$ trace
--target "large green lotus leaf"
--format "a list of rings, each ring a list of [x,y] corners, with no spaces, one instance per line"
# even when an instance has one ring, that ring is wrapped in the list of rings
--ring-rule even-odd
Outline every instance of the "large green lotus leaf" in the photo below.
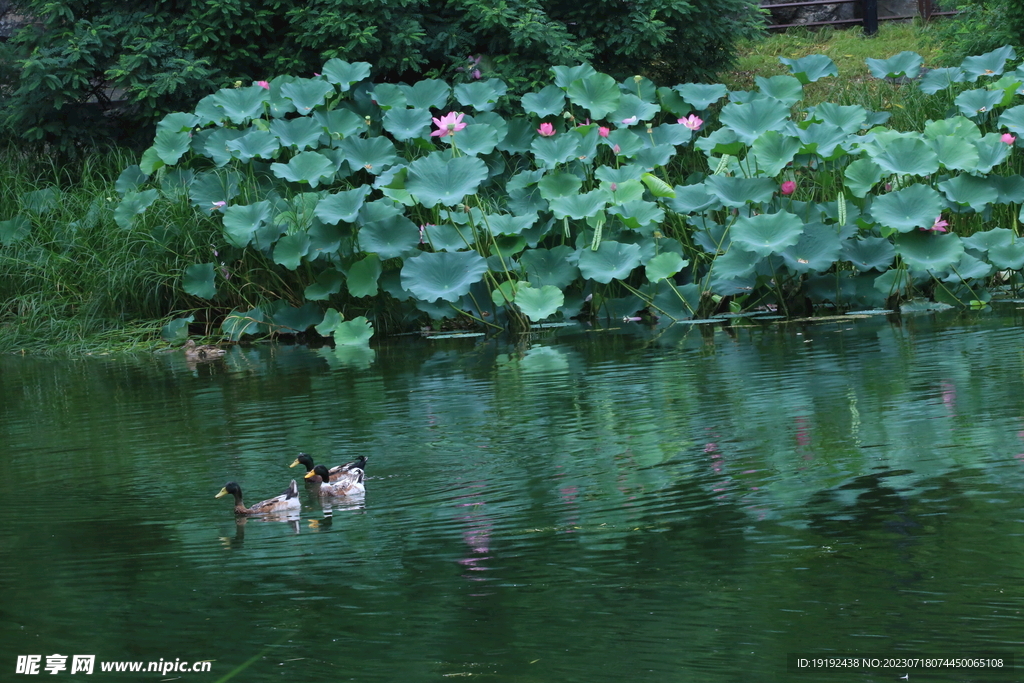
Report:
[[[803,145],[800,151],[801,154],[817,154],[824,158],[829,159],[836,156],[836,148],[848,142],[852,137],[841,128],[830,123],[813,123],[804,128],[797,128],[796,132]]]
[[[830,269],[840,256],[842,245],[839,235],[834,228],[819,222],[805,224],[804,232],[796,244],[782,251],[782,258],[786,265],[798,273],[803,274],[809,272],[824,272]]]
[[[622,157],[631,157],[645,147],[644,139],[632,131],[625,128],[621,128],[611,132],[607,139],[603,139],[603,144],[610,146],[618,146],[619,150],[616,155]]]
[[[549,317],[558,311],[560,307],[564,305],[564,296],[561,290],[551,285],[546,285],[540,288],[535,288],[526,283],[516,288],[514,302],[531,321],[537,322]]]
[[[535,125],[526,117],[513,117],[508,124],[508,132],[500,141],[497,148],[502,151],[512,154],[520,154],[531,150],[531,145],[537,134]]]
[[[165,341],[174,344],[185,342],[189,338],[188,324],[194,321],[194,315],[175,319],[162,326],[161,331],[161,338]]]
[[[909,51],[904,51],[886,60],[867,58],[866,62],[872,75],[876,78],[882,79],[887,78],[897,78],[904,75],[907,79],[917,78],[924,60],[919,54]]]
[[[188,132],[200,122],[200,117],[192,113],[182,112],[175,112],[165,115],[156,126],[157,130],[166,130],[179,132],[183,131]]]
[[[371,96],[372,101],[378,105],[382,110],[387,111],[393,109],[405,109],[407,105],[406,97],[404,92],[398,84],[384,83],[379,84],[374,84]]]
[[[978,151],[979,159],[976,167],[972,172],[985,174],[990,172],[992,168],[1004,161],[1009,154],[1012,147],[1001,141],[1001,136],[997,133],[989,133],[981,139],[973,141]]]
[[[863,238],[846,240],[842,246],[842,257],[853,264],[857,269],[863,272],[874,269],[884,270],[890,266],[895,257],[895,248],[889,239],[878,237],[861,237]]]
[[[977,212],[981,212],[989,204],[998,200],[998,191],[992,182],[988,178],[962,174],[938,184],[939,188],[952,203],[966,205]]]
[[[338,322],[334,327],[331,334],[336,346],[332,355],[340,360],[344,358],[343,364],[358,363],[360,367],[364,367],[372,360],[374,352],[369,347],[369,341],[373,335],[373,325],[365,316],[359,316],[349,321]],[[361,356],[354,356],[340,351],[347,348],[364,349],[371,353],[368,359]]]
[[[977,123],[963,116],[957,116],[927,122],[924,131],[925,138],[935,138],[951,136],[967,141],[982,139],[982,134]]]
[[[528,93],[522,96],[521,103],[524,111],[542,118],[561,114],[565,107],[566,101],[565,92],[560,88],[554,85],[549,85],[536,93]]]
[[[520,264],[526,272],[530,283],[539,288],[548,285],[563,289],[576,280],[579,276],[579,270],[573,261],[575,253],[569,246],[561,245],[550,249],[539,248],[530,250],[522,254],[519,258]]]
[[[358,244],[361,251],[368,253],[375,253],[383,260],[405,256],[416,251],[419,244],[420,236],[419,227],[403,215],[396,215],[385,219],[366,223],[358,230]]]
[[[304,298],[311,301],[321,301],[329,299],[333,295],[339,293],[345,277],[341,272],[330,267],[319,274],[315,282],[307,286],[304,291]]]
[[[284,227],[288,233],[293,233],[307,230],[312,226],[315,219],[315,208],[320,198],[320,194],[313,192],[298,193],[286,200],[278,200],[275,204],[278,212],[274,218],[274,223],[279,226]]]
[[[244,248],[249,244],[257,230],[272,219],[272,207],[271,202],[264,200],[248,205],[233,205],[225,208],[223,216],[224,234],[231,245],[238,248]]]
[[[654,169],[666,166],[671,158],[675,155],[675,147],[669,144],[665,144],[644,148],[638,152],[635,157],[635,163],[648,171],[653,171]]]
[[[378,280],[382,272],[382,265],[381,260],[377,254],[370,254],[351,265],[347,277],[347,286],[351,295],[356,297],[375,296],[378,291]]]
[[[493,110],[499,98],[507,94],[507,85],[499,79],[492,78],[487,80],[482,80],[456,85],[454,89],[454,96],[460,104],[473,107],[477,112],[485,112]]]
[[[440,299],[449,302],[454,302],[469,292],[472,285],[482,280],[487,270],[487,261],[475,251],[456,252],[421,253],[405,260],[401,273],[401,286],[421,300],[431,302]]]
[[[271,164],[271,171],[275,176],[292,182],[308,184],[312,188],[316,187],[322,182],[329,183],[333,180],[335,169],[333,162],[328,158],[318,152],[306,151],[298,154],[290,160],[288,164],[275,163]]]
[[[406,96],[408,106],[423,109],[443,109],[448,101],[452,90],[449,85],[443,81],[434,79],[423,79],[411,86],[403,84],[401,86]]]
[[[608,183],[623,183],[633,180],[640,180],[645,173],[643,168],[635,164],[624,164],[616,168],[604,165],[600,166],[594,170],[594,177],[599,180]]]
[[[779,75],[768,78],[758,76],[754,78],[759,90],[766,95],[782,102],[789,107],[803,99],[803,86],[800,80],[794,76],[784,75]]]
[[[971,170],[977,167],[979,156],[977,148],[971,141],[962,137],[953,135],[944,135],[934,137],[929,141],[938,158],[940,164],[949,170]]]
[[[387,111],[383,118],[383,127],[399,141],[406,141],[419,138],[428,138],[430,130],[431,116],[430,111],[423,109],[414,109],[397,108]]]
[[[127,192],[114,211],[114,218],[117,225],[123,229],[128,229],[132,226],[135,216],[144,213],[149,206],[158,198],[159,192],[155,188],[141,192]]]
[[[959,236],[953,233],[942,235],[934,234],[929,231],[915,231],[899,235],[896,239],[896,250],[903,260],[912,271],[929,271],[944,272],[959,261],[964,252],[964,248]]]
[[[1024,105],[1019,105],[1006,110],[999,116],[998,125],[1007,129],[1018,136],[1024,135]]]
[[[644,173],[642,176],[643,183],[654,197],[659,198],[675,198],[675,191],[668,183],[652,173]]]
[[[267,334],[272,330],[266,321],[266,317],[260,306],[247,311],[233,310],[226,316],[221,325],[221,329],[230,341],[237,341],[244,335]]]
[[[575,175],[570,173],[558,172],[549,172],[542,178],[538,184],[541,196],[546,200],[550,200],[557,197],[576,195],[582,186],[582,180]]]
[[[761,259],[761,257],[739,248],[734,248],[715,258],[711,266],[710,275],[712,282],[727,283],[738,281],[750,276]],[[717,293],[724,294],[718,287],[713,286]]]
[[[569,135],[558,135],[550,137],[538,137],[533,140],[530,148],[537,159],[547,167],[552,168],[577,156],[578,140]]]
[[[231,150],[226,146],[232,141],[245,135],[246,131],[226,128],[220,128],[211,132],[205,138],[202,153],[211,158],[218,167],[223,166],[233,159]],[[146,169],[144,164],[140,164],[145,171]]]
[[[360,209],[363,205],[365,198],[371,191],[371,186],[365,185],[355,189],[343,191],[328,195],[319,200],[315,210],[315,216],[325,223],[333,225],[343,222],[354,223]]]
[[[271,315],[271,321],[282,330],[286,330],[297,333],[304,332],[309,328],[322,322],[324,314],[316,304],[309,302],[299,307],[295,307],[285,304]]]
[[[324,64],[322,72],[324,78],[329,82],[338,86],[342,92],[348,91],[353,84],[367,79],[370,75],[371,65],[365,62],[349,63],[337,58],[333,58]]]
[[[659,87],[656,91],[658,100],[663,110],[677,117],[685,117],[693,111],[693,107],[685,101],[681,95],[676,91],[667,87]]]
[[[701,294],[701,287],[695,284],[689,284],[678,286],[669,281],[664,280],[657,283],[656,292],[651,305],[661,314],[675,321],[693,318],[699,307]]]
[[[1005,228],[995,228],[985,231],[975,233],[967,237],[963,237],[962,241],[965,247],[984,253],[995,247],[1011,244],[1018,241],[1018,239],[1013,231]]]
[[[222,89],[211,95],[210,104],[220,108],[233,123],[240,125],[252,118],[256,118],[263,114],[265,106],[269,99],[269,94],[262,86],[255,85],[244,88]]]
[[[1012,203],[1024,203],[1024,177],[1016,173],[1015,175],[1003,177],[1003,176],[992,175],[988,176],[988,179],[997,190],[998,196],[995,203],[1007,204]]]
[[[701,111],[706,109],[712,104],[724,97],[728,94],[728,88],[722,84],[687,83],[674,86],[673,89],[678,92],[687,103],[693,106],[694,109]]]
[[[465,196],[476,192],[479,186],[487,177],[487,167],[482,159],[464,156],[448,159],[441,152],[434,152],[424,158],[417,159],[409,165],[409,174],[406,181],[406,188],[420,204],[429,208],[440,203],[449,206],[461,202]]]
[[[429,224],[423,227],[423,241],[431,246],[434,251],[459,251],[471,246],[474,242],[473,230],[466,225],[461,228],[448,224],[437,225]]]
[[[554,77],[555,85],[565,90],[573,81],[584,78],[597,73],[595,69],[587,63],[572,67],[562,66],[555,66],[550,69]]]
[[[720,203],[716,195],[710,192],[703,182],[684,186],[678,185],[674,186],[675,197],[666,199],[665,204],[676,213],[684,215],[701,212],[710,209],[718,208]]]
[[[398,156],[394,143],[385,137],[381,136],[366,138],[351,136],[342,140],[338,147],[343,153],[350,166],[355,169],[361,168],[374,175],[378,175],[387,168],[398,163],[403,160]]]
[[[239,186],[241,175],[234,171],[211,171],[198,174],[189,188],[189,196],[192,204],[204,211],[211,211],[216,209],[216,203],[229,201],[239,194]]]
[[[319,110],[313,112],[312,119],[334,139],[340,139],[353,134],[358,131],[365,129],[366,125],[365,120],[349,109],[333,109],[326,112]]]
[[[910,285],[910,275],[905,269],[899,268],[893,268],[876,277],[874,283],[874,289],[883,294],[886,299],[896,294],[901,293],[905,294]]]
[[[619,105],[608,117],[610,120],[618,122],[635,117],[639,121],[650,121],[661,111],[658,105],[643,100],[637,96],[631,93],[623,93],[620,98]]]
[[[456,135],[445,139],[452,140],[462,154],[473,156],[480,156],[488,154],[493,151],[499,139],[498,131],[489,124],[474,123],[469,125]]]
[[[333,85],[321,79],[308,79],[300,78],[295,81],[282,84],[280,88],[282,95],[291,100],[298,114],[306,115],[314,108],[323,104],[328,94],[334,94],[335,90]]]
[[[185,269],[182,279],[183,290],[190,295],[209,300],[214,298],[216,294],[214,263],[192,264]]]
[[[601,189],[608,193],[608,200],[610,204],[622,204],[638,200],[642,198],[644,193],[644,186],[639,180],[627,180],[617,184],[609,183],[602,183]],[[615,189],[611,190],[614,184]]]
[[[867,111],[864,107],[857,105],[839,105],[832,103],[822,103],[812,109],[812,118],[837,126],[848,134],[854,134],[864,126],[867,119]]]
[[[789,107],[776,99],[768,98],[742,104],[730,103],[724,106],[720,115],[720,122],[734,131],[740,140],[747,144],[751,144],[764,133],[770,130],[780,130],[790,114]]]
[[[988,259],[995,266],[1001,269],[1020,270],[1024,265],[1024,241],[1018,239],[1001,244],[995,245],[990,248],[988,252]]]
[[[874,145],[868,146],[867,150],[872,160],[884,170],[894,174],[907,175],[918,175],[922,176],[931,174],[938,170],[938,158],[934,150],[922,139],[911,134],[907,134],[887,140],[883,146]]]
[[[32,230],[32,219],[24,214],[18,214],[9,220],[0,220],[0,245],[9,246],[28,237]]]
[[[163,129],[157,131],[153,147],[160,159],[166,164],[171,165],[176,164],[181,157],[190,147],[191,140],[189,131],[175,131],[167,129]]]
[[[846,181],[845,185],[856,197],[864,198],[874,185],[880,181],[884,173],[881,167],[868,158],[863,158],[853,162],[847,167],[844,174]]]
[[[788,247],[796,245],[804,231],[804,223],[797,215],[784,211],[772,214],[764,214],[747,217],[743,216],[738,219],[732,228],[731,233],[732,244],[763,257],[776,253],[780,253]]]
[[[606,207],[609,199],[609,194],[603,190],[599,189],[587,193],[555,198],[550,201],[550,207],[554,214],[555,218],[560,219],[567,217],[578,220],[594,216]]]
[[[755,166],[758,172],[770,177],[777,176],[793,159],[801,146],[800,140],[794,137],[782,134],[776,131],[767,131],[754,142],[752,148]]]
[[[1005,94],[1001,91],[994,91],[983,88],[965,91],[957,96],[954,101],[960,111],[964,116],[974,118],[980,115],[991,111],[1000,104]]]
[[[616,110],[619,104],[621,94],[614,79],[606,74],[594,73],[569,83],[567,90],[567,95],[572,103],[585,108],[589,110],[591,119],[599,119]]]
[[[315,118],[302,117],[291,119],[276,119],[270,123],[270,132],[277,136],[282,146],[289,147],[294,147],[300,150],[319,146],[321,137],[324,133],[323,125]]]
[[[684,259],[678,254],[674,252],[663,252],[648,261],[645,268],[647,278],[649,282],[657,282],[675,275],[688,265],[688,261]]]
[[[938,192],[928,186],[921,184],[915,184],[903,189],[876,197],[870,209],[873,220],[886,227],[905,233],[920,227],[930,227],[944,206],[942,199]]]
[[[838,76],[839,72],[836,64],[826,55],[814,54],[798,59],[791,59],[780,56],[779,61],[790,68],[791,73],[803,84],[814,82],[826,76]]]
[[[727,207],[743,207],[749,202],[756,203],[769,201],[780,186],[771,178],[745,178],[720,175],[714,175],[706,178],[704,183],[708,191],[715,196]]]
[[[245,163],[257,158],[271,159],[281,148],[278,138],[268,131],[251,128],[246,134],[226,143],[226,148],[231,151],[236,158]]]
[[[991,264],[980,260],[965,252],[957,263],[951,267],[949,275],[941,279],[948,283],[956,283],[965,282],[969,280],[988,278],[996,268]]]
[[[623,222],[628,228],[649,234],[664,221],[665,213],[657,204],[639,199],[621,202],[617,201],[610,207],[608,213],[619,216]]]
[[[489,214],[486,218],[486,223],[492,235],[519,235],[532,227],[536,222],[539,215],[535,212],[519,216],[504,214]]]
[[[296,270],[309,250],[310,239],[308,234],[300,232],[281,237],[274,245],[273,258],[274,262],[290,270]]]
[[[322,256],[331,259],[336,255],[341,246],[343,240],[351,237],[353,233],[351,230],[334,225],[328,225],[317,219],[313,221],[307,232],[310,238],[310,247],[306,258],[311,261]]]
[[[997,76],[1003,74],[1007,59],[1016,60],[1017,56],[1012,47],[1007,44],[997,49],[979,56],[971,56],[964,59],[960,67],[966,75],[969,82],[976,82],[980,76]]]
[[[610,240],[602,242],[599,248],[595,251],[588,248],[579,253],[579,270],[584,278],[605,284],[614,279],[626,279],[635,267],[641,265],[641,249],[639,245],[633,244],[626,244]]]
[[[139,165],[131,165],[124,169],[120,174],[115,184],[115,189],[122,197],[129,191],[138,191],[141,186],[149,179],[149,175],[143,173]]]
[[[654,145],[671,145],[676,146],[686,144],[692,140],[694,132],[685,126],[677,123],[668,123],[653,127],[652,140]]]
[[[932,69],[922,77],[919,83],[919,88],[927,94],[934,94],[941,90],[952,88],[954,84],[966,81],[966,74],[958,67],[949,67],[947,68],[938,68]]]

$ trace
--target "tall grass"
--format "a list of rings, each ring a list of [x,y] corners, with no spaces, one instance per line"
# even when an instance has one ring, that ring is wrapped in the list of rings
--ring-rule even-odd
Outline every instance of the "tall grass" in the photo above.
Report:
[[[86,157],[76,166],[61,166],[46,158],[25,154],[12,147],[0,151],[0,220],[8,220],[19,214],[31,218],[31,232],[19,239],[9,239],[0,249],[0,351],[60,349],[79,351],[96,347],[130,347],[156,339],[161,319],[174,312],[187,310],[198,302],[181,291],[179,281],[184,268],[197,260],[209,261],[218,226],[182,201],[146,216],[129,231],[118,227],[113,216],[119,197],[113,185],[121,171],[136,160],[127,152],[117,151]]]

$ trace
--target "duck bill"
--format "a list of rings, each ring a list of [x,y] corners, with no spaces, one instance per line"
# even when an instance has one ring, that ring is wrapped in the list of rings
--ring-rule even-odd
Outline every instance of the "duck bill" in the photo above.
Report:
[[[301,464],[299,460],[297,458],[293,463],[289,465],[289,468],[292,468]]]
[[[304,475],[304,479],[309,479],[313,477],[313,476],[317,476],[315,472],[311,470]]]
[[[226,488],[222,488],[219,493],[215,494],[215,498],[219,498],[228,494],[228,492]]]

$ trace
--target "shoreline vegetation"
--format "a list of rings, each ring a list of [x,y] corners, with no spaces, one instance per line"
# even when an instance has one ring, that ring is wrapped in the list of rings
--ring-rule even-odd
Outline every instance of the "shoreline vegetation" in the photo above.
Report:
[[[883,304],[925,298],[949,305],[982,306],[996,286],[1017,286],[1020,274],[994,281],[997,271],[1016,271],[1017,205],[1024,199],[1016,143],[1007,141],[994,109],[1004,112],[1020,103],[1020,81],[957,82],[940,68],[941,52],[932,25],[884,24],[877,37],[865,40],[858,30],[793,31],[741,44],[735,69],[720,75],[721,86],[658,88],[648,80],[625,81],[606,90],[603,74],[563,68],[554,83],[524,100],[526,116],[501,118],[491,111],[504,92],[490,79],[455,94],[472,102],[471,136],[459,117],[435,119],[429,138],[414,98],[424,93],[377,85],[370,114],[355,85],[364,78],[357,65],[334,64],[342,72],[322,80],[286,78],[218,92],[202,101],[195,112],[168,115],[145,155],[121,150],[86,155],[73,165],[59,165],[11,146],[0,152],[0,353],[99,353],[177,347],[188,337],[237,340],[246,334],[307,333],[365,345],[371,332],[384,336],[422,325],[417,314],[436,325],[459,307],[469,313],[455,319],[485,329],[526,327],[557,312],[567,318],[600,304],[608,319],[695,316],[770,306],[795,316],[827,301],[833,311],[850,305],[835,302],[825,290],[853,291],[850,303]],[[326,146],[318,142],[260,152],[270,135],[300,135],[281,131],[286,123],[343,113],[324,124],[333,133]],[[499,176],[489,171],[477,178],[478,167],[494,166],[493,130],[512,128],[520,141],[506,144],[500,203],[481,188]],[[339,199],[323,205],[326,170],[305,168],[325,158],[369,173],[335,185]],[[830,226],[838,238],[789,253],[812,225]],[[939,153],[933,169],[924,143],[945,149],[947,136],[975,140],[975,148]],[[1022,188],[982,189],[971,178],[988,174],[1021,179]],[[223,142],[236,153],[207,153],[194,139],[235,129]],[[358,125],[368,125],[366,140],[387,150],[343,148]],[[897,166],[884,152],[886,145],[903,145],[917,168]],[[919,86],[924,76],[942,71],[951,82],[927,95]],[[516,274],[505,253],[544,254]],[[514,225],[529,212],[550,216],[545,229]],[[472,282],[446,280],[450,271],[487,270]],[[388,224],[395,232],[414,232],[402,246],[374,226]],[[887,144],[856,150],[869,128]],[[262,213],[292,216],[279,233]],[[961,93],[976,89],[979,104],[972,117]],[[822,115],[821,128],[783,128]],[[319,260],[301,232],[332,253]],[[927,121],[947,121],[917,144]],[[297,103],[279,118],[272,113],[287,98]],[[449,196],[442,185],[464,182],[463,192]],[[337,106],[351,86],[354,106]],[[437,114],[461,109],[453,99]],[[381,189],[389,206],[367,193]],[[725,91],[759,94],[728,99]],[[337,297],[345,277],[350,296]],[[419,266],[395,270],[394,260]],[[783,116],[770,125],[749,121]]]

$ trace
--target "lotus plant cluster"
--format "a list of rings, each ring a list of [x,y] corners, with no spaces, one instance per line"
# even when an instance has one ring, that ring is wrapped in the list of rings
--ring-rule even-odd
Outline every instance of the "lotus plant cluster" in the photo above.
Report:
[[[928,96],[948,98],[953,113],[914,132],[887,128],[888,112],[831,103],[802,108],[804,84],[839,75],[835,64],[822,55],[783,60],[791,74],[758,79],[755,91],[730,91],[722,84],[659,86],[640,76],[621,82],[586,65],[553,67],[551,84],[518,98],[509,97],[504,82],[478,77],[477,62],[469,63],[473,79],[453,87],[438,79],[405,84],[373,83],[370,65],[332,59],[315,78],[283,76],[209,94],[193,110],[164,117],[141,163],[122,173],[117,221],[126,229],[155,202],[181,201],[182,191],[199,215],[221,224],[220,259],[233,275],[227,282],[218,263],[194,263],[183,272],[182,288],[214,307],[234,306],[222,325],[227,337],[315,329],[341,343],[365,343],[372,331],[368,316],[382,299],[409,319],[469,316],[483,325],[567,319],[583,314],[612,321],[654,320],[663,325],[724,310],[791,309],[796,302],[837,310],[891,305],[922,298],[952,306],[988,301],[1007,272],[1024,268],[1017,213],[1024,198],[1024,178],[1010,171],[1024,127],[1024,71],[1008,47],[921,75],[922,59],[910,52],[867,62],[876,79],[905,77]],[[240,282],[254,262],[279,271],[291,285],[274,296]],[[984,229],[957,230],[980,216]]]

